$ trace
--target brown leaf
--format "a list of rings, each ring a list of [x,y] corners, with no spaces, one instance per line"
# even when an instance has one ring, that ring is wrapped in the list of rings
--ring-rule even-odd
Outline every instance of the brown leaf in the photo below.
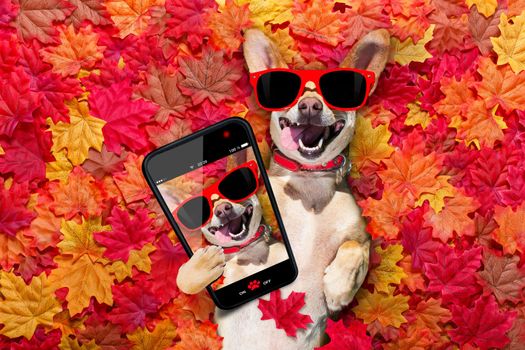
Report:
[[[484,270],[478,273],[482,279],[480,282],[494,294],[501,305],[503,303],[507,300],[513,303],[517,303],[520,299],[521,295],[521,291],[525,286],[525,271],[517,266],[520,260],[518,256],[514,256],[510,257],[506,256],[499,257],[485,250],[483,257]]]
[[[493,47],[490,37],[494,37],[499,36],[500,32],[498,26],[500,19],[501,8],[498,8],[495,14],[487,18],[478,12],[476,5],[474,5],[470,10],[470,15],[468,19],[468,26],[474,42],[478,47],[482,55],[488,55]]]
[[[109,14],[107,13],[106,9],[101,0],[69,0],[70,3],[77,7],[72,13],[70,17],[67,19],[67,23],[73,23],[75,28],[79,28],[81,23],[85,20],[89,21],[95,25],[106,25],[111,23],[108,18]]]

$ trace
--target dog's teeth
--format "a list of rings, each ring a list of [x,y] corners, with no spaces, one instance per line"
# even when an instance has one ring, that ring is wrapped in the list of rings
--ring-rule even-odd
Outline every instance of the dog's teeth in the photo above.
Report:
[[[302,141],[302,139],[299,139],[299,146],[302,148],[306,149],[308,147],[305,147]]]
[[[321,138],[317,146],[318,149],[322,147],[323,143],[323,138]]]

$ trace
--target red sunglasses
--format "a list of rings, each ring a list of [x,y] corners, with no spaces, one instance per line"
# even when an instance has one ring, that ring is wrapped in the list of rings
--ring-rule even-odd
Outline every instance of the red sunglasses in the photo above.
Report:
[[[257,165],[256,161],[252,160],[237,167],[224,174],[221,179],[203,190],[202,194],[193,196],[183,201],[176,209],[173,213],[177,221],[188,230],[195,230],[205,225],[211,220],[213,205],[211,198],[212,194],[218,194],[221,198],[225,198],[232,202],[242,202],[256,193],[259,186],[257,172]]]
[[[332,109],[348,111],[357,109],[364,105],[375,80],[375,74],[371,71],[348,68],[337,68],[325,70],[295,70],[279,68],[250,73],[250,81],[254,89],[258,103],[264,110],[275,111],[282,110],[294,105],[302,94],[308,81],[314,82],[328,107]]]

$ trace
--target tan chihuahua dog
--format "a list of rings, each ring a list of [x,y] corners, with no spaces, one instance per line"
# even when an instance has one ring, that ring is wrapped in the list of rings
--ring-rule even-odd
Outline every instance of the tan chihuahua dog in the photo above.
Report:
[[[271,183],[296,260],[299,272],[297,279],[291,284],[281,289],[281,294],[284,299],[293,291],[305,293],[305,305],[301,313],[311,316],[313,323],[304,331],[299,331],[296,337],[289,337],[271,321],[261,321],[261,312],[257,306],[259,301],[253,301],[231,311],[216,310],[215,319],[219,326],[219,334],[224,337],[224,349],[276,350],[311,349],[322,345],[326,319],[332,313],[338,312],[352,301],[368,271],[370,241],[361,212],[343,179],[345,172],[345,160],[338,166],[324,168],[319,171],[312,171],[311,166],[330,164],[345,150],[353,136],[356,118],[355,111],[336,111],[327,107],[314,82],[307,82],[303,94],[295,105],[285,111],[271,112],[270,133],[276,148],[285,159],[305,166],[292,170],[273,158],[268,171]],[[243,272],[244,269],[226,266],[223,251],[219,248],[204,254],[196,254],[180,269],[177,280],[180,289],[187,293],[198,293],[221,274],[232,275],[229,270]],[[369,33],[355,44],[340,66],[369,70],[375,72],[376,80],[371,92],[376,88],[377,81],[387,62],[389,51],[389,33],[385,30],[377,30]],[[259,30],[252,29],[245,32],[244,55],[250,73],[272,68],[288,68],[275,44]],[[288,141],[283,130],[291,126],[304,129],[301,134],[306,136],[312,127],[322,140],[315,147],[300,140],[298,148],[293,150],[282,145]],[[202,266],[214,270],[215,274],[201,273]],[[268,259],[268,266],[274,263]]]

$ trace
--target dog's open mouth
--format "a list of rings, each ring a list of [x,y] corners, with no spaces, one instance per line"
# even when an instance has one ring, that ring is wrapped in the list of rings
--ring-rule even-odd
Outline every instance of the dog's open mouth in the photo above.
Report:
[[[279,120],[279,124],[281,128],[281,142],[283,147],[292,150],[298,150],[305,158],[314,158],[321,154],[329,143],[341,132],[345,124],[345,120],[338,120],[331,125],[325,126],[321,126],[310,124],[304,124],[292,123],[288,118],[280,117]]]
[[[210,226],[208,229],[209,232],[215,235],[220,234],[224,238],[239,241],[244,239],[248,235],[249,227],[252,215],[253,210],[253,206],[251,204],[247,206],[242,214],[234,218],[229,219],[228,221],[218,226]]]

